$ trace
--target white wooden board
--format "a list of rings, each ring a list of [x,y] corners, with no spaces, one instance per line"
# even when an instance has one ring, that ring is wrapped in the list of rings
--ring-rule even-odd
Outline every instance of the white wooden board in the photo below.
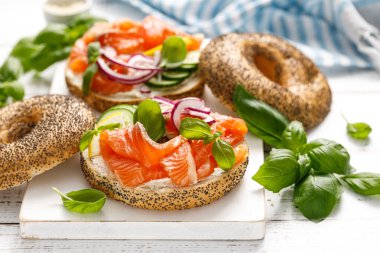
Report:
[[[50,188],[54,186],[65,192],[90,187],[81,172],[78,155],[53,169],[33,179],[27,186],[20,213],[20,229],[22,238],[51,239],[186,239],[211,240],[246,240],[263,239],[265,232],[265,213],[264,192],[263,188],[250,179],[263,161],[263,154],[262,141],[249,135],[248,140],[250,148],[249,166],[242,182],[223,198],[207,206],[187,210],[175,211],[156,211],[134,208],[119,202],[109,199],[100,213],[83,215],[69,212],[63,206],[59,196]],[[63,65],[58,66],[52,86],[51,93],[68,94],[64,82]],[[218,102],[208,89],[204,96],[206,103],[215,110],[222,113],[231,113]]]

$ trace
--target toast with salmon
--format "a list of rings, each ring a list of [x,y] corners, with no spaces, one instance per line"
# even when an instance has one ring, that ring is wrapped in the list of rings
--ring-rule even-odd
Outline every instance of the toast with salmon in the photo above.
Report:
[[[192,96],[200,97],[203,92],[205,83],[197,70],[203,35],[189,35],[171,27],[155,17],[149,16],[139,23],[126,19],[113,22],[105,22],[97,23],[79,39],[75,43],[71,50],[65,72],[65,78],[69,91],[74,95],[83,99],[92,107],[101,112],[117,104],[137,104],[147,98],[151,98],[155,96],[161,96],[173,99],[177,99]]]
[[[203,101],[197,98],[188,98],[176,100],[170,100],[159,97],[146,100],[137,106],[119,105],[111,108],[101,115],[96,125],[95,129],[83,135],[81,144],[86,143],[81,148],[81,166],[85,176],[91,186],[104,192],[110,197],[134,207],[157,210],[176,210],[192,208],[208,204],[222,197],[241,181],[246,169],[248,161],[248,146],[245,141],[244,137],[247,132],[247,128],[243,120],[218,114],[212,111],[204,105]],[[90,133],[95,133],[92,138],[88,138]]]

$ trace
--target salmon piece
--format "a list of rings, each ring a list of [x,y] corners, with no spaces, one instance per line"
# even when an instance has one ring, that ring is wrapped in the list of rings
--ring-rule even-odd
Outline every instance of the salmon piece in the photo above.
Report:
[[[163,178],[167,178],[168,176],[167,172],[164,169],[161,164],[154,166],[149,168],[146,172],[146,173],[145,177],[147,182],[151,180],[161,179]]]
[[[138,161],[123,157],[114,152],[110,147],[107,142],[106,135],[101,133],[99,142],[100,144],[100,151],[103,158],[107,166],[116,176],[119,182],[126,186],[133,187],[139,185],[147,180],[145,175],[146,175],[147,168],[142,165]]]
[[[162,164],[169,177],[174,184],[181,186],[188,186],[193,184],[197,182],[197,175],[195,163],[191,152],[191,148],[189,142],[185,142],[172,153],[168,155],[161,160],[161,164]]]
[[[72,71],[76,73],[84,73],[88,66],[87,56],[78,56],[70,61],[69,66]]]
[[[222,139],[226,141],[232,145],[234,145],[242,141],[247,133],[248,129],[244,121],[244,120],[223,115],[215,114],[214,117],[216,121],[214,128],[217,129],[222,130]]]
[[[215,159],[212,156],[212,144],[204,144],[203,141],[199,140],[192,140],[194,141],[190,141],[190,143],[192,151],[192,155],[194,159],[196,167],[197,177],[199,179],[205,178],[212,174],[217,166]]]
[[[248,155],[248,149],[247,145],[243,144],[241,144],[234,148],[235,158],[235,165],[237,165],[245,161]]]
[[[91,82],[91,90],[95,91],[95,92],[107,95],[113,94],[119,92],[126,92],[132,90],[134,86],[132,85],[124,85],[113,81],[108,78],[103,74],[98,71],[94,74],[94,75]]]
[[[132,54],[142,52],[144,51],[144,40],[139,35],[135,33],[123,32],[112,32],[110,33],[106,33],[99,36],[98,40],[102,46],[102,47],[109,46],[113,47],[117,52],[119,54]]]

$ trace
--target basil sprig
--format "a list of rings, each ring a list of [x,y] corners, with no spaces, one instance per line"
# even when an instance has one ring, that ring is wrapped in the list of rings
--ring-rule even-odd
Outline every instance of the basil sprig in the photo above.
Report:
[[[143,125],[147,132],[149,136],[152,140],[156,141],[162,137],[165,133],[165,121],[161,111],[160,105],[155,101],[151,99],[146,99],[139,104],[133,116],[133,123],[139,122]]]
[[[82,213],[82,214],[93,213],[99,212],[103,207],[106,201],[106,195],[101,191],[94,189],[84,189],[70,192],[66,194],[62,193],[61,191],[54,187],[53,186],[53,190],[58,193],[61,197],[64,207],[71,212]]]
[[[274,109],[253,97],[241,86],[237,86],[234,95],[234,103],[239,114],[246,122],[250,131],[258,137],[275,148],[271,152],[252,179],[259,183],[272,192],[277,192],[294,184],[293,202],[307,219],[318,222],[327,217],[334,209],[337,204],[342,192],[342,184],[359,194],[366,195],[380,194],[380,174],[370,173],[362,173],[352,174],[352,167],[350,163],[350,156],[348,152],[342,145],[331,140],[323,139],[318,139],[308,142],[306,133],[301,123],[296,121],[290,123]]]
[[[79,146],[80,151],[83,152],[88,146],[91,142],[93,138],[93,137],[98,135],[104,130],[111,130],[122,127],[120,123],[111,123],[109,124],[97,127],[94,129],[88,131],[83,134],[80,141]]]
[[[213,134],[209,125],[204,121],[200,119],[187,117],[182,120],[181,122],[179,131],[182,136],[190,140],[203,140],[205,145],[213,142],[212,147],[212,153],[219,167],[224,170],[228,170],[232,168],[235,163],[236,157],[233,149],[229,143],[225,141],[220,138],[221,133],[217,132],[218,133]]]
[[[347,123],[346,128],[347,134],[353,138],[355,139],[362,140],[368,139],[369,135],[372,131],[372,129],[370,125],[366,123],[362,122],[358,122],[354,123],[349,122],[347,118],[342,114],[342,116],[346,122]]]
[[[179,63],[185,60],[187,53],[186,44],[184,40],[181,37],[177,36],[169,36],[163,43],[161,58],[162,56],[161,65],[161,66],[165,66],[164,65],[169,63],[170,64]]]

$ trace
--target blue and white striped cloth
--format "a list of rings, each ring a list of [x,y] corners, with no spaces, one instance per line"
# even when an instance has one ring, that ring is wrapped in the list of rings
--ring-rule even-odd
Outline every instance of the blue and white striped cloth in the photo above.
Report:
[[[321,67],[328,70],[338,68],[375,68],[380,69],[380,35],[375,26],[380,27],[380,0],[237,0],[233,1],[229,0],[121,0],[127,2],[146,14],[155,15],[189,33],[203,33],[207,36],[211,37],[230,32],[269,32],[284,37],[293,43],[311,58]]]

